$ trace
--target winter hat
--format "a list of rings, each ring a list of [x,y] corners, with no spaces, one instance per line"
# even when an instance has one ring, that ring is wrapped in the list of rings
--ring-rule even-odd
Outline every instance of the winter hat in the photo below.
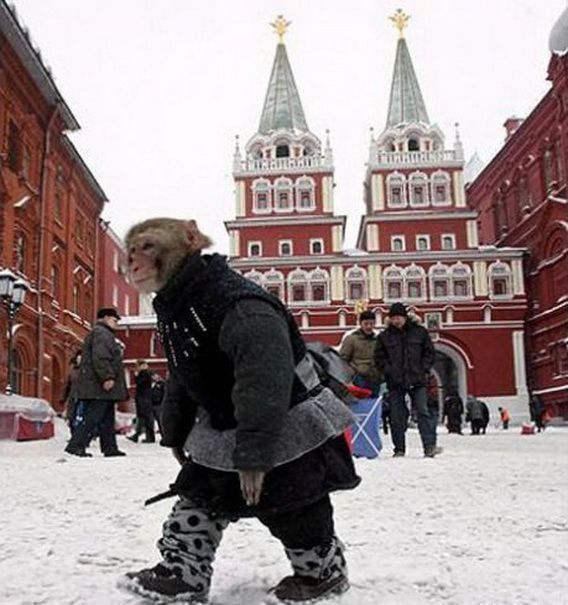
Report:
[[[361,322],[367,320],[375,320],[375,315],[372,311],[364,310],[359,316],[359,321]]]
[[[402,303],[396,303],[392,304],[389,310],[388,316],[390,317],[397,316],[407,317],[407,311],[405,307]]]
[[[108,307],[106,308],[100,308],[97,313],[97,319],[102,319],[106,317],[113,317],[117,319],[118,320],[120,320],[120,317],[116,309],[112,307]]]

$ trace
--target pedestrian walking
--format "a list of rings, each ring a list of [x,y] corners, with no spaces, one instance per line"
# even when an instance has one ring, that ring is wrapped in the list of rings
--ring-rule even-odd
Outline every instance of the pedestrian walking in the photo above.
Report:
[[[136,443],[143,432],[145,433],[145,439],[141,442],[146,443],[155,443],[154,421],[154,417],[152,401],[152,376],[148,364],[143,358],[136,361],[135,392],[136,420],[135,433],[127,438]]]
[[[374,360],[374,353],[377,337],[375,331],[375,315],[370,311],[364,310],[359,317],[359,328],[352,333],[347,335],[342,341],[339,353],[343,360],[347,362],[354,372],[352,383],[356,386],[368,389],[371,391],[373,397],[378,397],[382,378],[375,365]]]
[[[531,419],[535,424],[538,432],[544,431],[546,427],[546,424],[544,420],[545,414],[545,407],[539,395],[535,395],[531,398],[530,405],[530,415]]]
[[[510,414],[507,408],[505,407],[499,407],[498,410],[500,414],[500,418],[502,423],[502,426],[503,430],[508,430],[510,419]]]
[[[470,423],[472,435],[479,435],[485,423],[485,414],[482,402],[477,399],[472,395],[468,395],[466,406],[466,414],[465,418],[466,422]]]
[[[70,430],[71,436],[74,433],[77,422],[77,390],[76,388],[81,360],[82,351],[79,348],[72,357],[69,363],[69,371],[60,400],[60,404],[64,406],[64,415]]]
[[[97,314],[97,321],[93,329],[87,336],[83,345],[80,369],[76,383],[76,392],[77,400],[84,404],[84,420],[77,427],[65,450],[68,453],[81,457],[90,456],[85,450],[94,434],[98,430],[101,450],[105,457],[121,456],[126,455],[117,448],[115,429],[115,403],[127,399],[127,394],[122,357],[122,347],[113,334],[120,318],[115,308],[101,308]]]
[[[448,433],[453,433],[462,435],[462,419],[464,412],[464,407],[463,402],[457,391],[451,389],[444,401],[443,418],[446,422]]]
[[[158,425],[158,429],[161,435],[162,434],[161,417],[161,408],[165,392],[165,383],[162,377],[157,373],[152,374],[152,388],[151,392],[152,410],[153,416]]]
[[[406,449],[405,436],[408,420],[408,410],[405,399],[408,395],[416,412],[419,431],[425,457],[433,457],[442,451],[436,446],[437,437],[436,432],[437,418],[428,405],[427,384],[427,374],[432,368],[435,358],[435,350],[427,330],[419,324],[417,318],[409,316],[403,303],[394,303],[390,308],[386,329],[378,336],[375,351],[375,361],[378,371],[384,375],[389,393],[391,432],[395,456],[404,456]]]

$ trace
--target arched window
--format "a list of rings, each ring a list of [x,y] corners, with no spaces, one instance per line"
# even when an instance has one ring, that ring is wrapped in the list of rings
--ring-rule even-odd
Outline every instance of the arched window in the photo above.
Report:
[[[462,263],[457,263],[451,267],[452,295],[454,298],[467,299],[471,298],[472,289],[471,282],[472,280],[470,267]]]
[[[403,298],[404,275],[402,269],[394,265],[393,265],[384,271],[384,284],[385,300],[390,301],[397,301]]]
[[[553,167],[553,160],[552,153],[548,148],[544,153],[543,160],[546,189],[549,190],[552,186],[554,182]]]
[[[317,268],[311,272],[309,276],[310,286],[310,297],[312,302],[323,302],[329,300],[329,274],[324,270]]]
[[[290,147],[288,143],[286,142],[281,142],[276,145],[276,158],[285,158],[290,157]]]
[[[423,207],[429,205],[428,184],[428,178],[426,174],[418,172],[414,172],[410,177],[409,183],[410,195],[410,205],[414,207]]]
[[[264,284],[267,291],[273,295],[284,301],[284,275],[280,272],[273,269],[264,274]]]
[[[408,141],[408,150],[411,151],[419,151],[420,149],[420,143],[418,138],[416,137],[410,137]]]
[[[283,177],[276,179],[274,186],[274,193],[275,197],[274,204],[275,210],[279,212],[284,212],[292,210],[293,204],[293,200],[292,183],[290,179]]]
[[[439,263],[430,268],[429,273],[431,297],[433,299],[444,299],[448,297],[450,293],[450,277],[448,267]]]
[[[248,245],[248,256],[251,257],[255,257],[262,256],[262,243],[260,242],[249,242]]]
[[[296,206],[299,211],[309,211],[314,209],[315,205],[315,183],[313,179],[309,177],[302,177],[296,181],[296,191],[297,201]]]
[[[390,173],[387,178],[387,188],[388,206],[394,208],[407,206],[406,197],[406,188],[404,175],[397,173]]]
[[[308,274],[304,271],[300,269],[296,269],[288,274],[288,300],[290,304],[299,303],[305,303],[308,299]]]
[[[347,270],[345,279],[346,283],[347,300],[351,302],[355,302],[359,300],[364,300],[368,298],[367,293],[367,272],[362,268],[356,266]]]
[[[323,254],[324,252],[324,243],[323,239],[314,239],[310,240],[310,254],[315,255]]]
[[[59,267],[54,264],[51,268],[51,294],[53,298],[57,301],[60,295],[60,278]]]
[[[245,274],[244,273],[244,277],[248,279],[254,283],[262,287],[264,285],[263,282],[263,274],[255,270],[252,270]]]
[[[79,315],[80,309],[80,291],[79,284],[75,283],[72,290],[72,309],[71,309],[74,314]]]
[[[269,213],[271,210],[271,187],[270,182],[266,179],[258,179],[252,184],[253,192],[253,212],[258,213]]]
[[[282,256],[291,256],[293,253],[293,241],[291,240],[283,240],[279,241],[279,255]]]
[[[450,188],[450,177],[448,173],[442,171],[438,171],[432,175],[431,184],[431,198],[435,205],[447,205],[451,203]]]
[[[406,298],[414,300],[421,300],[425,298],[425,274],[424,269],[416,265],[412,265],[407,268],[404,275],[406,288]]]
[[[511,270],[508,264],[501,262],[503,261],[498,261],[490,265],[488,272],[490,297],[495,298],[508,298],[512,296],[512,281]]]

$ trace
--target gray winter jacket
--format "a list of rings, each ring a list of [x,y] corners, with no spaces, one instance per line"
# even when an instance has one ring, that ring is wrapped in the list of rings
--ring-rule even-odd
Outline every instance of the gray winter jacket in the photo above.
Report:
[[[94,400],[122,401],[128,398],[122,356],[122,348],[116,339],[112,330],[103,323],[97,323],[93,329],[87,336],[83,344],[81,365],[76,385],[77,398],[83,400],[96,399]],[[115,381],[114,387],[110,391],[103,390],[103,383],[110,379]]]

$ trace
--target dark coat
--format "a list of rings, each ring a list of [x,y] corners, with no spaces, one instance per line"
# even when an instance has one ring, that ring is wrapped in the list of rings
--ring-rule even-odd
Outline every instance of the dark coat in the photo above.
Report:
[[[112,330],[102,323],[97,323],[93,329],[86,337],[82,351],[82,358],[76,388],[77,398],[83,400],[91,400],[122,401],[128,398],[122,358],[122,348],[116,339]],[[111,379],[116,382],[110,391],[105,391],[102,386],[105,381]]]
[[[214,513],[228,517],[250,516],[293,510],[318,500],[331,491],[354,488],[360,481],[355,472],[350,454],[342,436],[333,438],[290,462],[275,466],[274,452],[284,420],[294,400],[296,354],[305,349],[303,343],[296,340],[299,333],[280,302],[229,268],[222,256],[191,256],[177,276],[160,291],[154,301],[168,359],[169,373],[162,409],[162,445],[182,448],[194,424],[198,408],[206,409],[211,418],[212,430],[216,433],[235,428],[236,440],[232,458],[235,469],[261,470],[267,472],[259,506],[247,508],[241,496],[238,473],[219,470],[188,460],[172,487],[174,493],[185,495]],[[200,369],[209,367],[209,382],[203,380]],[[223,397],[229,392],[228,401],[221,401],[210,393]]]
[[[435,359],[435,350],[427,330],[409,317],[401,330],[391,324],[378,336],[375,351],[375,364],[379,372],[384,374],[388,388],[409,388],[427,385],[427,374],[433,366]]]
[[[146,369],[138,371],[135,381],[136,386],[135,393],[136,412],[138,416],[144,415],[152,413],[152,377],[150,371]]]

